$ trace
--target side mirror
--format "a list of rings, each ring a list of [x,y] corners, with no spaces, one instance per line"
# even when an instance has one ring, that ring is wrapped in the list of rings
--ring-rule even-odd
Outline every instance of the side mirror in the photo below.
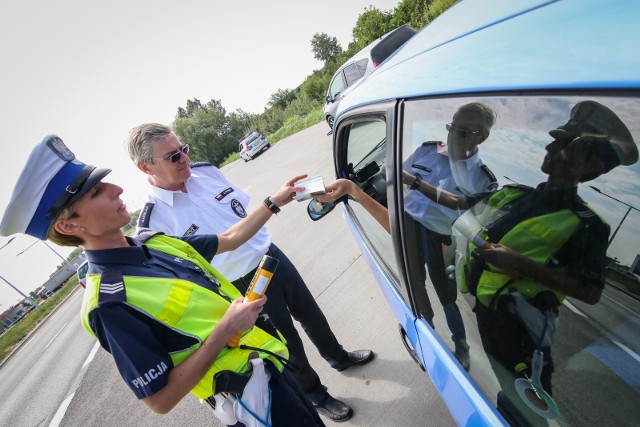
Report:
[[[312,221],[316,221],[324,217],[335,208],[336,204],[335,202],[321,202],[316,199],[311,199],[311,200],[307,207],[307,212]]]
[[[316,199],[311,199],[311,200],[307,207],[307,211],[309,216],[313,221],[317,221],[325,216],[335,208],[338,203],[343,202],[349,199],[349,195],[344,195],[333,202],[321,202]]]
[[[333,102],[333,98],[329,95],[327,95],[326,98],[326,102],[329,103]]]

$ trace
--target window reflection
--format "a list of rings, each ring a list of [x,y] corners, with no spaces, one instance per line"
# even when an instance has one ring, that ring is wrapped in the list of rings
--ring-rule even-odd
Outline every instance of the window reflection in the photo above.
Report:
[[[386,185],[386,152],[387,148],[386,129],[386,122],[379,120],[372,120],[354,124],[349,127],[347,148],[348,178],[355,183],[369,196],[382,206],[387,206]],[[377,254],[382,264],[387,267],[396,280],[399,276],[391,237],[385,229],[355,200],[351,200],[349,204],[353,210],[365,233],[366,237]],[[406,295],[406,291],[400,292]]]
[[[428,270],[426,285],[431,306],[439,301],[440,309],[422,313],[447,343],[453,338],[453,352],[487,394],[493,397],[507,416],[545,426],[551,418],[567,425],[619,421],[621,425],[639,419],[637,407],[589,391],[599,381],[611,386],[612,395],[638,401],[640,374],[630,374],[631,365],[637,373],[640,350],[637,325],[637,300],[630,297],[637,288],[638,233],[640,229],[637,148],[632,135],[637,135],[640,106],[636,100],[608,98],[599,100],[570,98],[532,97],[470,100],[444,100],[407,103],[403,135],[405,206],[412,219],[424,227],[415,237],[423,253],[411,261],[412,268]],[[458,151],[452,137],[475,137],[480,126],[452,121],[449,113],[470,102],[478,102],[497,112],[497,122],[477,150],[501,189],[487,188],[481,174],[471,175],[467,151]],[[462,322],[470,349],[469,365],[460,355],[454,318]],[[435,201],[451,208],[448,215],[441,215]],[[618,357],[627,361],[629,369],[613,362]],[[456,298],[456,287],[466,295]],[[451,304],[459,308],[452,316]],[[452,242],[439,236],[453,236]]]

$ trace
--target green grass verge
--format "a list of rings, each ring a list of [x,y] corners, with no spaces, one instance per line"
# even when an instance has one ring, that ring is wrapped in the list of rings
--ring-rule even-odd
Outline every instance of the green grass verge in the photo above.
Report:
[[[24,317],[10,329],[0,336],[0,361],[3,361],[20,342],[31,333],[46,316],[57,308],[58,305],[72,292],[77,288],[78,284],[77,278],[74,274],[64,285],[49,298],[41,302],[39,306]]]
[[[324,121],[324,117],[321,105],[310,112],[310,113],[303,117],[297,116],[293,116],[286,120],[282,127],[272,134],[266,137],[271,145],[275,145],[280,140],[299,132],[320,122]],[[219,167],[226,165],[240,159],[239,153],[232,153]]]

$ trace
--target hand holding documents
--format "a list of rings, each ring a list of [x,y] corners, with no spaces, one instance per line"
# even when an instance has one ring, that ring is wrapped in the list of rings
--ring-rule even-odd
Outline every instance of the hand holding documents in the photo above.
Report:
[[[324,194],[325,192],[325,188],[321,174],[315,176],[309,177],[296,182],[295,183],[296,186],[304,186],[305,189],[296,193],[294,199],[300,202],[311,198],[315,195]]]

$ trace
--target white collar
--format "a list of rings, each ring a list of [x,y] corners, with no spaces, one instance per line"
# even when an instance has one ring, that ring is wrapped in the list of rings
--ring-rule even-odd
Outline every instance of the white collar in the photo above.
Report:
[[[459,160],[455,162],[456,166],[456,167],[460,167],[458,166],[456,165],[462,164],[466,166],[467,171],[472,169],[478,165],[481,161],[481,160],[479,156],[479,151],[475,152],[472,156],[468,158],[463,160]]]
[[[161,201],[173,208],[174,202],[174,196],[178,193],[184,193],[180,190],[175,191],[163,189],[153,185],[151,185],[150,194],[154,199]]]

